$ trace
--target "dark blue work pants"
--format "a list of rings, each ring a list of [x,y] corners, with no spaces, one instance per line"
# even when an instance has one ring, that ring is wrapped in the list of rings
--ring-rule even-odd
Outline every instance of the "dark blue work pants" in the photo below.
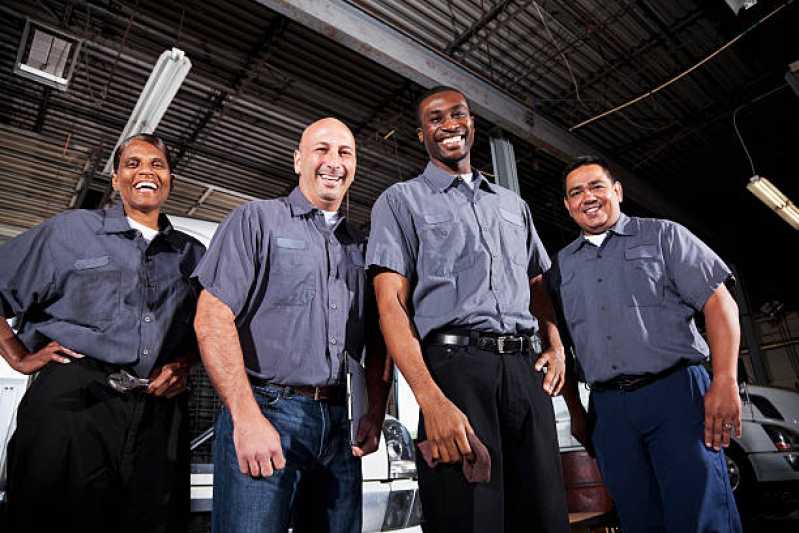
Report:
[[[681,533],[740,532],[742,528],[729,481],[723,452],[717,452],[704,445],[704,396],[709,386],[709,377],[702,366],[689,366],[632,392],[610,391],[591,391],[591,414],[595,424],[592,439],[603,478],[615,501],[624,533],[667,532]]]

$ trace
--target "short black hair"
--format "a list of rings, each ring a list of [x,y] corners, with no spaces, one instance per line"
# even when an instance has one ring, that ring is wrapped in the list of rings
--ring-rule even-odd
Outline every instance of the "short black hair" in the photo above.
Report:
[[[130,143],[137,140],[145,142],[159,149],[164,153],[170,173],[172,173],[172,161],[169,149],[165,142],[159,137],[153,134],[141,133],[130,136],[127,138],[118,145],[113,154],[113,171],[118,174],[121,155]]]
[[[468,102],[464,93],[458,89],[450,86],[442,85],[438,85],[424,91],[417,97],[415,104],[417,123],[418,127],[422,127],[422,121],[420,113],[420,110],[422,102],[431,96],[444,92],[454,92],[459,94]]]
[[[579,167],[590,165],[597,165],[601,167],[612,183],[617,181],[615,177],[610,170],[607,160],[600,156],[592,155],[584,155],[576,158],[569,163],[562,172],[562,178],[561,180],[564,197],[567,197],[566,180],[568,175]]]

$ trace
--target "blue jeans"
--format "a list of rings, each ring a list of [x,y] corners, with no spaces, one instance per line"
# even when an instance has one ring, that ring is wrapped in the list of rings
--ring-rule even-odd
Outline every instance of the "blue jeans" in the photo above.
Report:
[[[291,395],[278,388],[267,386],[253,386],[254,394],[263,414],[279,432],[287,467],[266,478],[254,478],[240,472],[233,440],[233,423],[229,412],[225,407],[221,410],[216,422],[214,452],[213,527],[214,533],[287,532],[300,481],[309,474],[324,481],[323,498],[312,503],[319,508],[302,511],[325,516],[329,532],[361,532],[362,480],[360,460],[352,455],[348,434],[347,405],[336,405],[296,395]]]
[[[591,391],[591,407],[597,423],[591,436],[602,476],[616,504],[623,530],[627,533],[740,533],[742,528],[730,485],[723,452],[710,449],[704,445],[704,397],[709,385],[708,373],[700,366],[690,366],[632,392],[608,391]]]

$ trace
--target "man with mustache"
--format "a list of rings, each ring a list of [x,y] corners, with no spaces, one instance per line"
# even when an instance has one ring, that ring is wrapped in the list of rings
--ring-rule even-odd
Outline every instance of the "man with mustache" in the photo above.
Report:
[[[730,486],[722,447],[728,447],[731,435],[741,436],[741,408],[737,380],[737,361],[740,335],[737,306],[724,284],[731,279],[731,271],[716,254],[685,228],[668,220],[629,217],[620,211],[622,188],[602,158],[587,156],[576,159],[564,170],[564,205],[583,233],[559,253],[550,280],[557,291],[569,335],[573,341],[579,377],[591,387],[589,422],[577,392],[576,380],[568,379],[564,394],[572,417],[573,434],[589,449],[594,449],[605,482],[614,498],[624,532],[736,532],[742,529]],[[710,348],[696,329],[694,314],[703,312]],[[702,364],[710,354],[713,370],[712,383]]]
[[[417,460],[425,532],[543,531],[568,532],[567,512],[551,398],[561,390],[564,374],[564,356],[547,293],[542,287],[542,273],[549,268],[549,259],[535,229],[528,206],[517,194],[491,183],[469,163],[474,137],[473,118],[463,93],[450,87],[437,87],[423,94],[417,104],[418,136],[431,160],[420,177],[389,187],[374,204],[367,262],[375,272],[374,282],[382,329],[389,353],[412,388],[421,410],[418,439],[429,445],[431,464]],[[490,481],[482,483],[471,482],[459,461],[476,462],[482,441],[490,458]],[[542,354],[538,333],[549,346]]]
[[[196,342],[191,327],[197,296],[189,277],[205,250],[200,242],[174,229],[161,211],[173,186],[168,146],[156,136],[141,133],[122,142],[115,151],[112,184],[122,201],[111,208],[94,210],[69,210],[16,237],[0,248],[0,308],[5,318],[17,315],[20,326],[16,334],[0,319],[0,353],[13,368],[25,374],[37,374],[19,406],[17,428],[8,446],[8,514],[10,531],[161,532],[186,530],[189,508],[189,437],[186,386],[189,369],[197,358]]]
[[[234,210],[218,229],[206,256],[194,274],[202,285],[195,325],[205,368],[224,405],[217,419],[214,455],[213,531],[220,533],[287,532],[298,485],[310,474],[326,496],[319,509],[306,510],[300,518],[323,515],[326,528],[334,532],[361,532],[361,457],[375,450],[379,443],[388,390],[383,378],[385,352],[376,323],[376,313],[364,271],[365,238],[338,210],[356,174],[356,143],[350,130],[341,121],[327,117],[307,126],[294,153],[294,168],[300,184],[286,197],[248,203]],[[369,411],[360,421],[356,442],[351,443],[344,382],[345,360],[354,358],[358,365],[365,346]]]

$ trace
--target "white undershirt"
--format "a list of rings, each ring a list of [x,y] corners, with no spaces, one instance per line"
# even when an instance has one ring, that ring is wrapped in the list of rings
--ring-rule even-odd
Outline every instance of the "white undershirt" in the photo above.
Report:
[[[339,214],[338,211],[328,211],[322,210],[325,220],[326,225],[331,227],[336,224],[339,218]]]
[[[472,172],[467,174],[462,174],[458,176],[463,180],[465,184],[471,188],[473,188],[473,176]]]
[[[604,241],[607,236],[607,231],[600,234],[584,234],[584,238],[596,247],[600,247]]]
[[[142,235],[142,236],[148,243],[152,241],[159,232],[158,230],[151,228],[140,223],[129,217],[126,217],[131,228],[139,231]]]

